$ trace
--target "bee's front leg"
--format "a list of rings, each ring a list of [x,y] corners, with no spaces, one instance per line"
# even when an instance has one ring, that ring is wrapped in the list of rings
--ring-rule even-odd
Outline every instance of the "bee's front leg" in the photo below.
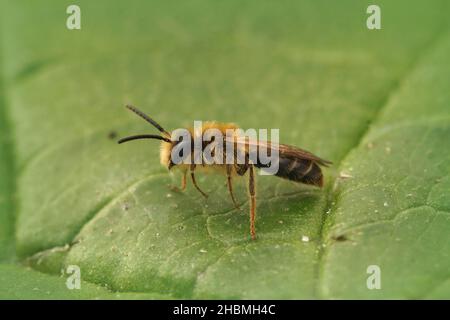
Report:
[[[186,187],[187,175],[187,171],[186,169],[183,173],[182,179],[181,182],[181,191],[184,191]]]
[[[176,192],[182,192],[186,189],[187,179],[187,170],[185,170],[181,179],[181,187],[174,186],[170,186],[170,189]]]

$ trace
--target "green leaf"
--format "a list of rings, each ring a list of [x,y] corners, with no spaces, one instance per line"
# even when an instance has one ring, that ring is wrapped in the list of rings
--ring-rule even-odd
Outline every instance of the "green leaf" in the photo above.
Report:
[[[358,147],[350,153],[341,166],[341,170],[352,173],[353,180],[338,181],[330,226],[326,233],[336,237],[346,237],[348,241],[332,244],[324,251],[321,287],[323,295],[342,298],[350,297],[409,298],[419,299],[431,297],[448,298],[450,291],[448,276],[450,257],[449,251],[450,205],[448,194],[450,187],[450,151],[448,144],[450,129],[449,104],[450,100],[449,79],[450,66],[448,56],[450,49],[450,33],[446,32],[433,43],[391,97],[375,122]],[[369,265],[378,265],[383,271],[383,291],[374,290],[369,296],[365,287],[360,285],[367,276],[358,270],[364,270]],[[341,261],[352,261],[352,268],[345,268]]]
[[[1,5],[0,160],[0,280],[0,298],[427,298],[448,298],[450,294],[449,269],[450,261],[449,168],[450,152],[447,141],[450,133],[449,103],[450,41],[447,1],[378,1],[382,11],[382,30],[368,30],[365,26],[367,1],[343,1],[333,5],[326,1],[228,1],[219,4],[204,0],[174,3],[162,1],[135,1],[132,6],[121,1],[76,1],[82,12],[82,30],[68,30],[65,25],[67,6],[75,1],[3,1]],[[258,176],[257,241],[250,240],[245,179],[236,180],[235,191],[244,211],[234,210],[221,175],[198,176],[200,186],[211,195],[206,201],[189,183],[186,193],[172,192],[168,185],[179,184],[179,174],[170,175],[159,163],[158,142],[142,141],[118,146],[115,138],[155,130],[123,108],[125,103],[135,103],[169,130],[192,124],[192,120],[213,120],[238,123],[242,128],[280,128],[282,142],[300,146],[334,162],[330,169],[325,169],[326,186],[322,190],[266,176]],[[70,265],[81,267],[82,291],[68,290],[60,273]],[[367,289],[368,267],[374,265],[381,269],[381,290]]]
[[[13,146],[10,127],[5,107],[6,103],[4,99],[4,89],[2,81],[0,80],[0,178],[0,262],[13,261],[15,253],[14,242],[14,214],[15,204],[14,200],[15,186],[14,175],[11,174],[14,170]]]
[[[82,281],[79,289],[68,289],[65,277],[54,276],[40,273],[29,268],[7,265],[0,265],[0,282],[2,285],[0,292],[0,299],[167,299],[170,297],[162,295],[147,293],[112,293],[103,287]]]

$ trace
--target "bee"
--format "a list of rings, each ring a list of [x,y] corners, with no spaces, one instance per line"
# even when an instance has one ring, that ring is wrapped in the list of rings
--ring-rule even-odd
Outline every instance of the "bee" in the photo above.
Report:
[[[244,153],[244,162],[238,162],[234,157],[232,163],[203,163],[199,165],[193,162],[188,164],[182,163],[175,163],[172,158],[172,152],[181,140],[172,140],[172,134],[166,130],[154,120],[135,107],[127,104],[127,108],[145,120],[160,131],[161,135],[148,134],[136,135],[123,138],[118,141],[119,144],[134,140],[147,139],[154,139],[161,140],[160,151],[160,163],[170,170],[175,167],[182,171],[181,187],[176,189],[181,191],[185,190],[187,182],[188,173],[193,185],[205,198],[209,197],[197,184],[195,173],[197,169],[211,169],[225,174],[227,179],[227,188],[234,206],[240,209],[233,192],[233,187],[232,183],[233,177],[248,174],[248,192],[250,208],[250,234],[252,239],[256,239],[255,221],[256,217],[256,199],[255,168],[264,169],[268,167],[267,163],[262,163],[258,157],[253,162],[250,156],[251,150],[258,150],[262,148],[271,151],[276,149],[278,153],[278,169],[275,176],[299,183],[323,187],[323,177],[321,166],[326,167],[332,163],[302,149],[290,145],[274,143],[270,141],[254,141],[243,139],[237,135],[229,136],[226,131],[238,132],[239,127],[234,124],[230,123],[204,122],[200,132],[196,132],[193,128],[186,129],[192,134],[191,139],[203,134],[207,129],[215,129],[222,133],[226,141],[232,143],[234,148]],[[201,146],[203,151],[211,141],[205,141]],[[191,155],[183,155],[193,158],[193,151]],[[226,150],[221,153],[226,155]],[[228,144],[222,148],[226,149]]]

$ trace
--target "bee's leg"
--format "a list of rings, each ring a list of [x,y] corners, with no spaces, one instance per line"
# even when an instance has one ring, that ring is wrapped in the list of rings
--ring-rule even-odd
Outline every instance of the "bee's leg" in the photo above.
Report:
[[[249,173],[249,182],[248,189],[249,187],[250,207],[250,231],[251,237],[254,241],[256,238],[255,222],[256,214],[256,199],[255,182],[254,171],[254,167],[251,163],[248,167]]]
[[[235,164],[235,168],[236,172],[239,176],[242,176],[247,172],[248,168],[249,165],[247,164]]]
[[[192,179],[193,184],[198,191],[206,198],[208,197],[208,195],[200,189],[196,182],[194,171],[195,171],[195,164],[191,164],[190,169],[191,181]]]
[[[183,175],[181,181],[181,186],[180,188],[176,186],[171,186],[170,189],[176,192],[181,192],[185,190],[186,189],[187,175],[187,171],[186,169],[183,173]]]
[[[232,170],[232,165],[226,165],[227,181],[227,186],[233,203],[236,208],[236,209],[241,210],[235,198],[233,193],[232,182],[231,172]]]
[[[187,175],[187,171],[186,169],[183,173],[182,179],[181,182],[181,186],[180,190],[183,191],[186,189]]]

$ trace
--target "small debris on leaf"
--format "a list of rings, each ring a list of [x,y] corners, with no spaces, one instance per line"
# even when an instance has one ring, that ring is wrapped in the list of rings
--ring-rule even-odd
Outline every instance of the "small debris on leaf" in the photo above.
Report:
[[[339,177],[339,178],[344,179],[353,178],[353,176],[348,173],[341,171]]]

